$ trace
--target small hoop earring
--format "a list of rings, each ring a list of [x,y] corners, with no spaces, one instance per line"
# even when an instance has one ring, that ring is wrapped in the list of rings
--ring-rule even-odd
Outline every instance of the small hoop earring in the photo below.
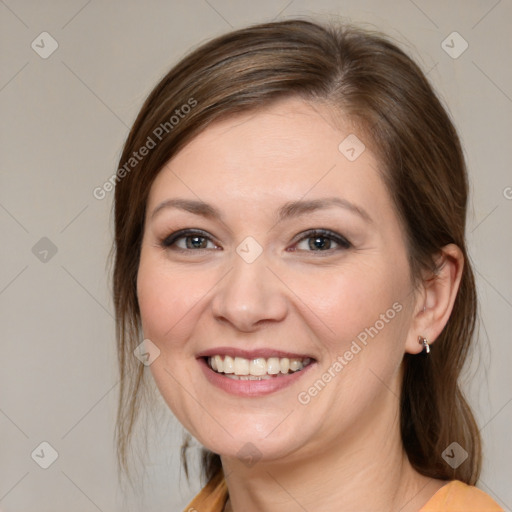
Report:
[[[423,346],[423,352],[425,352],[427,354],[431,353],[430,352],[430,347],[427,339],[421,336],[419,336],[418,339],[419,344]]]

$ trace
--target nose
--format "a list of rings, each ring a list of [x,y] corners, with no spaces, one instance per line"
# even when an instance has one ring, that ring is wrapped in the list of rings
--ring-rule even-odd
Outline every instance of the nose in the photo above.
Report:
[[[268,267],[263,253],[259,258],[249,264],[239,256],[235,256],[233,266],[226,276],[219,284],[216,289],[216,293],[212,300],[212,312],[217,321],[229,324],[238,331],[247,332],[258,330],[261,326],[270,322],[279,322],[285,318],[288,310],[288,304],[284,285]]]

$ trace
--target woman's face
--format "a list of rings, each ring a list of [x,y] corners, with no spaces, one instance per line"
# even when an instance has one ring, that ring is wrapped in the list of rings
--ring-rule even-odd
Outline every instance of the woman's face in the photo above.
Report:
[[[145,338],[157,346],[161,353],[150,367],[161,394],[183,425],[207,448],[226,457],[291,460],[337,447],[341,440],[370,431],[388,415],[395,414],[400,385],[400,366],[407,338],[413,336],[411,324],[415,308],[404,237],[390,197],[380,175],[379,162],[353,138],[353,127],[335,128],[325,108],[295,99],[287,99],[261,111],[216,122],[193,140],[168,163],[153,182],[148,201],[137,286]]]

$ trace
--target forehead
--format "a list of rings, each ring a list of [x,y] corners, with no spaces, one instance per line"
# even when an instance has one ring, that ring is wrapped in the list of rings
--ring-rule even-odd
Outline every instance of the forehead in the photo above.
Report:
[[[236,115],[216,122],[205,129],[172,158],[155,179],[149,198],[149,208],[173,195],[215,200],[218,204],[236,197],[238,206],[264,205],[273,199],[296,200],[306,196],[310,199],[328,194],[339,195],[347,199],[375,205],[388,202],[387,194],[378,169],[378,163],[363,137],[348,120],[338,118],[334,124],[334,117],[327,107],[293,98],[280,101],[264,109]]]

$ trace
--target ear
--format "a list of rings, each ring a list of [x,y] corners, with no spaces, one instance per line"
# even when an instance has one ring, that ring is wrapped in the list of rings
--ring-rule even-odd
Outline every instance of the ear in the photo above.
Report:
[[[440,253],[436,259],[436,271],[434,275],[426,276],[418,292],[410,330],[407,337],[405,349],[407,353],[416,354],[421,352],[423,348],[417,337],[427,338],[429,344],[433,343],[441,333],[451,314],[460,284],[464,263],[464,258],[462,252],[456,244],[448,244],[442,248]]]

